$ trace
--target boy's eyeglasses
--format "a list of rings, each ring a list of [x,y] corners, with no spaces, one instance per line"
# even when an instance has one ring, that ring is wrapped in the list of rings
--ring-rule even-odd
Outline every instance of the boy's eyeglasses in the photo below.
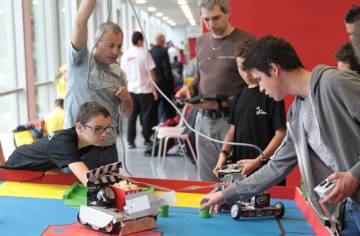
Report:
[[[100,135],[101,133],[102,135],[105,130],[106,134],[111,134],[114,128],[114,127],[111,126],[104,128],[100,126],[97,126],[93,127],[89,125],[85,124],[85,127],[90,128],[93,130],[94,134]]]

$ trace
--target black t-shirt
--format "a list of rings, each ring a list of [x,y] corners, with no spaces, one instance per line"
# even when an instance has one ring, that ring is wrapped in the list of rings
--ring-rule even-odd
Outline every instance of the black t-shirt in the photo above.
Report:
[[[240,90],[236,97],[236,100],[229,119],[229,124],[235,125],[234,142],[248,143],[257,145],[263,150],[275,135],[275,131],[280,128],[286,127],[286,119],[283,100],[279,102],[276,101],[265,94],[259,91],[259,87],[251,88],[245,87]],[[243,159],[255,159],[259,154],[257,149],[249,147],[233,146],[233,162]]]
[[[81,149],[78,148],[78,137],[74,127],[68,129],[60,130],[51,136],[43,138],[29,145],[22,145],[14,151],[4,165],[3,168],[26,170],[43,171],[59,168],[63,168],[72,163],[81,161],[80,157],[82,156],[96,146],[88,146]]]

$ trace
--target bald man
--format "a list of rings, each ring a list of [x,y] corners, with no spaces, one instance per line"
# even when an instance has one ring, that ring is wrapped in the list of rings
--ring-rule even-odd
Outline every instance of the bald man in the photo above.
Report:
[[[164,47],[166,39],[163,33],[158,33],[155,37],[155,44],[150,51],[152,57],[155,63],[155,67],[156,83],[157,85],[167,97],[172,98],[174,95],[174,81],[171,70],[171,66],[168,53],[166,48]],[[169,119],[174,117],[176,113],[174,109],[169,102],[165,100],[164,96],[160,96],[159,99],[158,116],[159,122],[163,122],[164,120]]]

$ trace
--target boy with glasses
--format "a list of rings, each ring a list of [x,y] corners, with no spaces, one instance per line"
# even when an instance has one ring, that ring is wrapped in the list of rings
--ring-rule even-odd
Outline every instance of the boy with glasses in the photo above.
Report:
[[[23,170],[43,171],[47,171],[59,168],[68,167],[83,184],[87,183],[86,174],[90,168],[82,161],[82,157],[90,151],[98,146],[102,146],[107,140],[107,136],[112,133],[113,129],[112,125],[112,117],[106,108],[95,102],[87,102],[82,105],[78,113],[75,126],[71,128],[58,131],[52,135],[41,139],[29,145],[25,145],[21,146],[14,151],[4,165],[3,168]],[[105,159],[101,160],[100,158],[96,160],[95,168],[111,163]]]

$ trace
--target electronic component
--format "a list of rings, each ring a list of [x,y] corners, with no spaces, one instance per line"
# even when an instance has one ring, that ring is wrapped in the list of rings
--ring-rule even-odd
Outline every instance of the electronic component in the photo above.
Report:
[[[218,172],[219,179],[225,176],[226,175],[230,174],[241,173],[242,170],[244,166],[244,164],[236,163],[232,164],[227,164],[222,166]]]

